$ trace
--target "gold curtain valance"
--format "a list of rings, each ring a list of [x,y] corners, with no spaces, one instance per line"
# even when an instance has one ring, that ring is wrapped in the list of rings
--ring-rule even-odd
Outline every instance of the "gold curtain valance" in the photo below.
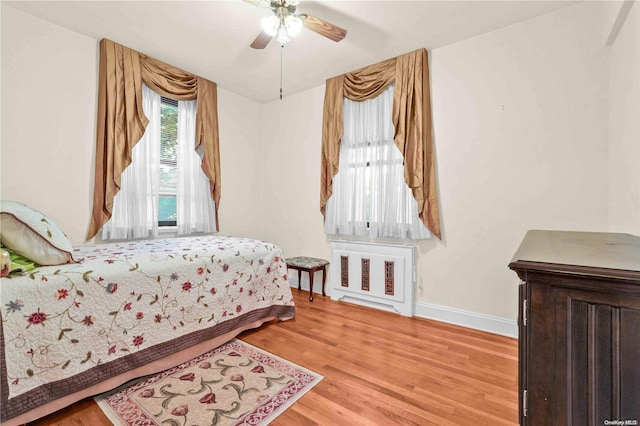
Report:
[[[100,43],[100,53],[96,155],[93,212],[87,239],[93,238],[106,222],[111,218],[114,198],[120,187],[122,173],[131,162],[131,150],[144,134],[148,121],[142,109],[142,82],[146,83],[151,89],[166,97],[178,100],[197,100],[195,149],[202,154],[202,169],[210,181],[211,197],[215,201],[216,217],[216,229],[219,229],[217,212],[221,193],[220,186],[219,143],[217,104],[217,84],[194,75],[104,38]]]
[[[356,101],[362,101],[376,97],[395,81],[393,112],[393,124],[395,128],[394,142],[404,157],[404,174],[405,180],[418,204],[420,219],[433,234],[441,238],[433,149],[428,54],[424,48],[327,80],[324,101],[321,164],[321,184],[320,207],[324,216],[326,204],[332,193],[332,182],[339,169],[340,142],[344,132],[343,113],[343,97]]]

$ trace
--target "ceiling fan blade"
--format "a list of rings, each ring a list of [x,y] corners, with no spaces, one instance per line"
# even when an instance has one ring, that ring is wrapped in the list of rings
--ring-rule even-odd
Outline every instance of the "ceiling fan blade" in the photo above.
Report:
[[[270,36],[266,33],[263,30],[249,46],[255,49],[263,49],[268,45],[272,38],[272,36]]]
[[[303,26],[308,29],[315,32],[336,42],[341,41],[346,36],[347,32],[346,30],[335,25],[329,23],[313,16],[302,14],[298,16],[303,20]]]

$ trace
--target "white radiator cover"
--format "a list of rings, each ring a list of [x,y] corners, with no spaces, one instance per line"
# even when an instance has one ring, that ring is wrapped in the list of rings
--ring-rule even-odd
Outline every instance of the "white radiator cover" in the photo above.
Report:
[[[331,298],[396,312],[404,316],[414,316],[414,284],[415,280],[414,251],[414,246],[348,241],[331,241]],[[369,278],[367,281],[367,265]]]

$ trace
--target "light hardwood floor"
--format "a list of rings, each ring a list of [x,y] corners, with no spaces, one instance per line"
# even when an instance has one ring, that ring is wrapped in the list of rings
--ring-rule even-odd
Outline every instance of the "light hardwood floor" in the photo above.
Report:
[[[517,424],[517,340],[425,319],[403,317],[396,314],[336,301],[318,296],[310,303],[307,293],[293,289],[297,312],[295,320],[274,322],[239,336],[242,340],[323,375],[324,379],[274,421],[273,425],[510,425]],[[98,426],[111,424],[91,398],[87,399],[29,425],[71,425]]]

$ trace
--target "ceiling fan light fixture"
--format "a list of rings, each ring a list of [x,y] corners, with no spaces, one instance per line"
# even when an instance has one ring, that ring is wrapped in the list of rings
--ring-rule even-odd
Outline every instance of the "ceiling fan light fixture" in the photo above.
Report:
[[[291,39],[288,33],[286,26],[282,25],[278,28],[277,33],[277,39],[281,46],[283,46],[288,42],[291,40]]]
[[[287,32],[290,37],[294,37],[298,35],[301,31],[303,27],[302,19],[295,15],[288,15],[285,19],[285,24]]]
[[[345,29],[313,16],[305,14],[297,14],[296,11],[300,0],[243,0],[258,7],[268,7],[271,13],[270,15],[263,17],[261,22],[262,30],[260,33],[250,45],[253,49],[262,49],[266,48],[270,41],[276,37],[282,46],[300,33],[303,28],[307,29],[314,32],[335,42],[338,42],[344,39],[347,33]]]
[[[261,25],[264,32],[271,37],[276,37],[281,46],[289,42],[291,38],[297,36],[302,31],[303,25],[302,19],[296,15],[289,12],[285,7],[280,7],[276,14],[263,17],[261,21]]]
[[[276,35],[280,26],[280,20],[274,15],[270,15],[262,18],[261,23],[262,28],[266,34],[272,37]]]

